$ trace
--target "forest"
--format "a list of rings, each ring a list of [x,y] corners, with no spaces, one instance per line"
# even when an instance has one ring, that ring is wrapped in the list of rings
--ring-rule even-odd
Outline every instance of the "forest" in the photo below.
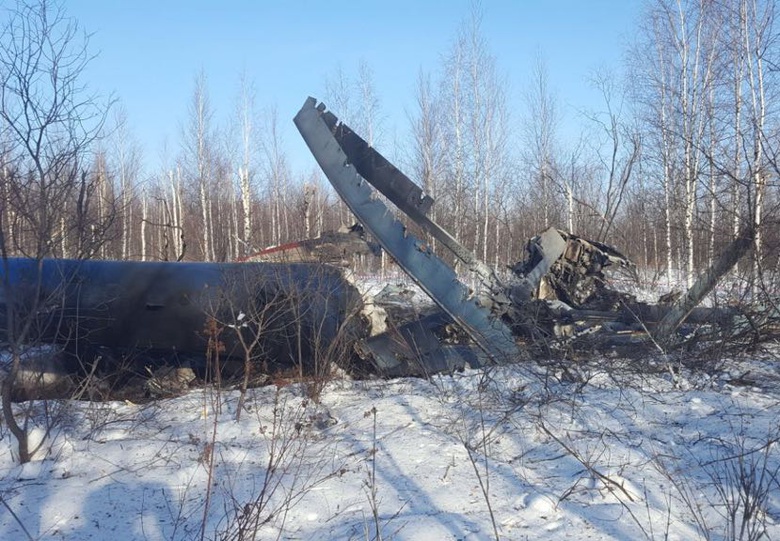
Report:
[[[432,71],[419,70],[411,109],[392,141],[383,132],[383,94],[369,62],[329,73],[322,96],[301,96],[296,126],[314,156],[299,165],[280,133],[296,113],[257,102],[251,75],[242,74],[231,120],[211,105],[209,73],[194,66],[186,118],[161,167],[142,151],[120,95],[105,94],[88,74],[96,55],[89,32],[58,0],[12,0],[0,6],[0,487],[0,538],[9,539],[435,539],[764,539],[780,537],[780,452],[777,290],[780,277],[780,51],[775,0],[646,0],[624,52],[625,76],[595,71],[590,82],[602,98],[599,109],[581,113],[579,136],[563,136],[567,119],[540,55],[519,101],[484,29],[481,5],[474,3]],[[399,238],[396,260],[415,281],[397,284],[390,257],[356,258],[357,273],[343,272],[321,258],[315,264],[252,260],[258,251],[302,239],[330,238],[356,221],[328,179],[377,238],[359,239],[367,248]],[[456,238],[448,254],[445,234],[428,236],[413,204],[398,209],[417,224],[398,225],[366,182],[398,205],[384,180],[364,176],[343,144],[350,134],[338,118],[424,190],[419,214]],[[597,297],[597,306],[538,295],[553,271],[570,278],[570,298]],[[601,270],[614,263],[645,283],[624,280],[612,291]],[[542,263],[521,260],[533,247]]]
[[[756,230],[753,254],[742,270],[750,285],[767,280],[778,267],[778,154],[780,141],[777,122],[778,58],[774,1],[702,2],[660,0],[647,3],[638,22],[634,42],[625,53],[628,76],[623,80],[595,72],[592,82],[603,97],[602,111],[591,114],[577,143],[564,144],[558,130],[562,115],[540,58],[520,104],[511,102],[499,59],[491,53],[490,39],[482,31],[480,10],[476,7],[457,30],[438,70],[420,73],[406,135],[394,146],[373,139],[381,114],[381,90],[374,86],[371,66],[361,61],[352,75],[341,70],[327,81],[328,95],[318,97],[435,199],[432,218],[488,263],[498,268],[517,262],[527,239],[551,225],[591,239],[616,244],[653,278],[689,284],[743,230]],[[116,103],[121,96],[103,96],[86,84],[84,74],[93,56],[86,31],[57,2],[20,2],[7,12],[0,41],[2,193],[0,249],[8,256],[160,260],[231,261],[272,245],[316,236],[355,222],[313,163],[308,170],[293,170],[277,132],[294,110],[259,115],[250,84],[244,81],[231,126],[215,126],[206,73],[196,75],[175,162],[165,170],[147,172],[129,120]]]

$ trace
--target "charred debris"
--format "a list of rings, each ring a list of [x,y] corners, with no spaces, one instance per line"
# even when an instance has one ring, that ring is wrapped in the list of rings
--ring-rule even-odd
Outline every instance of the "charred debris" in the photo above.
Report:
[[[164,366],[188,370],[185,380],[252,373],[257,377],[287,369],[313,374],[334,360],[357,375],[416,376],[545,357],[591,358],[596,351],[624,355],[655,351],[668,352],[755,331],[761,322],[734,307],[703,308],[698,304],[752,247],[752,233],[744,232],[688,292],[671,301],[648,305],[609,287],[608,273],[619,272],[636,278],[634,264],[614,247],[551,228],[529,240],[519,262],[499,275],[431,219],[432,198],[316,100],[309,97],[293,121],[325,175],[359,222],[350,229],[272,248],[235,263],[138,262],[6,259],[0,268],[4,285],[0,311],[2,340],[39,346],[57,343],[59,352],[33,372],[92,373],[123,366],[154,381]],[[433,302],[423,309],[409,307],[404,290],[387,290],[371,300],[362,296],[341,266],[355,254],[369,258],[382,248]],[[458,274],[421,239],[414,236],[387,206],[386,200],[451,253],[460,265]],[[757,317],[772,319],[767,311]]]
[[[744,230],[694,286],[676,299],[654,304],[640,303],[631,295],[608,288],[607,274],[618,270],[637,278],[635,265],[614,247],[552,228],[529,240],[521,260],[501,277],[429,217],[434,200],[324,106],[310,97],[296,116],[294,122],[326,176],[364,228],[432,300],[439,310],[415,320],[390,323],[385,331],[355,343],[359,356],[384,375],[416,375],[544,357],[590,358],[597,352],[613,352],[618,355],[681,350],[706,341],[718,341],[754,331],[769,319],[777,320],[776,309],[750,315],[733,307],[700,307],[701,301],[752,247],[753,233]],[[410,234],[377,194],[381,194],[403,214],[453,254],[464,270],[458,275],[421,240]]]

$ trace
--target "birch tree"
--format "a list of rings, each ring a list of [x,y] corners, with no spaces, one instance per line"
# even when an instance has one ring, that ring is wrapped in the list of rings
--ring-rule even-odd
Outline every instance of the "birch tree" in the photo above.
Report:
[[[538,56],[534,68],[531,82],[525,93],[526,110],[527,112],[522,135],[525,150],[524,160],[531,176],[531,182],[529,189],[534,191],[539,210],[533,213],[537,216],[534,228],[539,230],[548,228],[556,221],[553,182],[554,172],[557,168],[555,161],[557,132],[560,121],[556,99],[549,85],[547,69],[543,59]]]
[[[491,217],[491,206],[495,207],[499,202],[494,199],[494,189],[502,185],[499,181],[504,178],[508,160],[507,151],[507,141],[509,133],[509,114],[506,102],[506,78],[499,73],[495,56],[490,52],[482,30],[482,13],[475,6],[472,11],[467,32],[468,39],[469,95],[470,93],[469,124],[473,165],[473,184],[476,189],[475,206],[475,215],[480,218],[481,230],[477,232],[474,246],[476,251],[481,247],[482,261],[488,261],[489,228]]]
[[[135,225],[134,214],[134,205],[141,164],[140,150],[136,142],[132,137],[126,111],[118,106],[114,111],[114,128],[109,143],[113,154],[112,167],[115,173],[117,185],[116,189],[120,198],[121,226],[121,244],[119,255],[122,260],[131,258],[133,234]]]
[[[443,110],[433,89],[430,75],[421,71],[418,75],[416,86],[416,111],[410,119],[413,144],[412,148],[411,169],[414,180],[420,183],[426,193],[436,201],[442,191],[441,184],[445,176],[444,172],[446,157],[444,152],[445,146],[442,115]],[[439,204],[434,204],[430,211],[430,216],[433,221],[439,220]],[[432,245],[435,251],[436,243],[435,239],[431,239]]]
[[[441,143],[437,143],[444,158],[442,165],[448,183],[440,190],[439,205],[449,212],[450,218],[444,222],[460,241],[487,260],[491,243],[490,224],[496,222],[498,213],[492,211],[499,206],[496,188],[505,188],[509,166],[507,142],[509,137],[509,113],[506,100],[507,88],[506,78],[499,71],[497,60],[490,50],[482,30],[482,12],[475,6],[467,20],[462,23],[444,60],[438,98],[435,102],[437,108],[436,135]],[[426,98],[430,103],[422,103],[429,111],[421,111],[420,122],[426,122],[424,116],[432,117],[431,106],[434,102]],[[418,141],[426,128],[424,124],[418,126]],[[429,134],[427,145],[434,143]],[[423,99],[418,90],[418,103]]]
[[[714,3],[692,0],[656,0],[650,7],[646,17],[648,24],[644,27],[637,53],[643,74],[637,80],[647,82],[642,99],[654,119],[648,120],[655,131],[656,148],[664,192],[667,236],[667,275],[670,282],[673,262],[673,243],[674,207],[679,204],[682,210],[682,249],[686,281],[689,287],[693,282],[696,270],[696,232],[695,227],[700,199],[700,186],[704,177],[702,165],[708,136],[707,127],[710,123],[708,102],[722,57],[718,47],[722,25]],[[678,186],[673,183],[676,178],[681,179]],[[654,51],[654,56],[647,55],[647,51]]]
[[[750,211],[755,232],[754,245],[754,279],[757,286],[761,270],[760,262],[763,255],[764,233],[763,222],[768,173],[766,169],[764,143],[766,139],[767,105],[765,79],[766,74],[765,60],[768,56],[768,48],[774,38],[774,2],[763,3],[758,0],[741,0],[739,8],[741,13],[740,20],[744,25],[742,35],[744,42],[744,51],[749,118],[749,139],[747,148],[750,152],[749,162],[752,199]]]
[[[445,105],[444,122],[443,126],[445,139],[448,143],[446,151],[448,185],[446,189],[446,198],[441,197],[441,205],[447,207],[451,213],[452,223],[448,225],[455,238],[463,242],[464,224],[469,218],[465,206],[466,183],[466,157],[468,152],[466,146],[466,111],[467,106],[465,92],[463,88],[463,80],[466,69],[466,43],[462,31],[457,37],[445,60],[442,84],[442,94]]]
[[[695,277],[695,245],[694,224],[698,195],[698,191],[704,134],[707,121],[706,108],[707,95],[713,82],[715,56],[717,51],[715,33],[718,26],[707,19],[707,14],[700,9],[702,6],[687,6],[680,2],[674,11],[667,10],[670,31],[674,46],[675,57],[671,59],[677,67],[679,98],[679,119],[680,141],[682,148],[682,169],[685,192],[684,211],[684,229],[686,240],[686,281],[689,288],[693,285]]]
[[[272,108],[268,114],[261,144],[264,156],[264,164],[267,189],[267,196],[270,200],[271,209],[270,224],[270,244],[278,245],[285,241],[289,240],[289,225],[290,217],[288,211],[288,203],[290,172],[279,128],[277,110]]]
[[[253,180],[256,174],[256,166],[253,152],[256,142],[256,126],[255,93],[254,87],[245,74],[241,75],[236,111],[236,119],[239,149],[236,168],[238,177],[242,221],[241,228],[241,254],[247,256],[255,249],[252,232],[253,224],[252,218],[253,186]]]
[[[213,115],[208,94],[206,74],[202,70],[196,78],[194,88],[189,107],[189,115],[187,127],[184,133],[184,160],[187,165],[188,176],[191,183],[197,190],[200,215],[201,239],[201,255],[204,261],[213,261],[214,255],[211,218],[212,214],[211,187],[213,175],[213,157],[212,153],[215,140],[213,124]]]

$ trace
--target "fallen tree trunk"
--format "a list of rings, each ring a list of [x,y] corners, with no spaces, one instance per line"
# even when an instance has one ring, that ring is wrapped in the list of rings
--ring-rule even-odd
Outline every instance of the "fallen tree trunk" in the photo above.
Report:
[[[722,253],[713,263],[710,268],[703,272],[692,286],[672,307],[659,323],[655,329],[653,337],[657,343],[663,347],[673,345],[675,332],[679,326],[691,312],[715,286],[723,276],[731,270],[736,264],[750,249],[754,243],[755,231],[751,226],[742,230],[734,241],[727,246]]]

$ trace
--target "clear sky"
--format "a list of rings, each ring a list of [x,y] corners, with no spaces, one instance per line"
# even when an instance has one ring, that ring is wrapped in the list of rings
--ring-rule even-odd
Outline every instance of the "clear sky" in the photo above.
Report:
[[[65,0],[65,8],[91,35],[90,50],[98,54],[87,74],[91,88],[105,94],[113,92],[127,112],[131,132],[141,145],[148,168],[159,166],[162,146],[167,143],[170,158],[179,152],[181,127],[185,122],[197,74],[203,69],[208,77],[208,90],[217,121],[225,120],[233,111],[242,71],[254,83],[257,109],[276,107],[285,147],[294,167],[306,169],[315,165],[306,162],[306,149],[290,121],[309,95],[323,99],[326,78],[340,67],[345,74],[354,75],[361,59],[371,67],[388,138],[405,136],[408,114],[413,107],[415,83],[420,69],[436,71],[454,39],[460,24],[469,18],[470,0],[307,1],[100,0]],[[620,72],[625,44],[634,31],[641,4],[639,0],[483,0],[483,32],[502,72],[508,74],[510,103],[513,108],[523,108],[522,95],[528,85],[537,56],[543,58],[563,116],[572,119],[581,108],[597,107],[597,96],[588,83],[589,73],[602,66]]]

